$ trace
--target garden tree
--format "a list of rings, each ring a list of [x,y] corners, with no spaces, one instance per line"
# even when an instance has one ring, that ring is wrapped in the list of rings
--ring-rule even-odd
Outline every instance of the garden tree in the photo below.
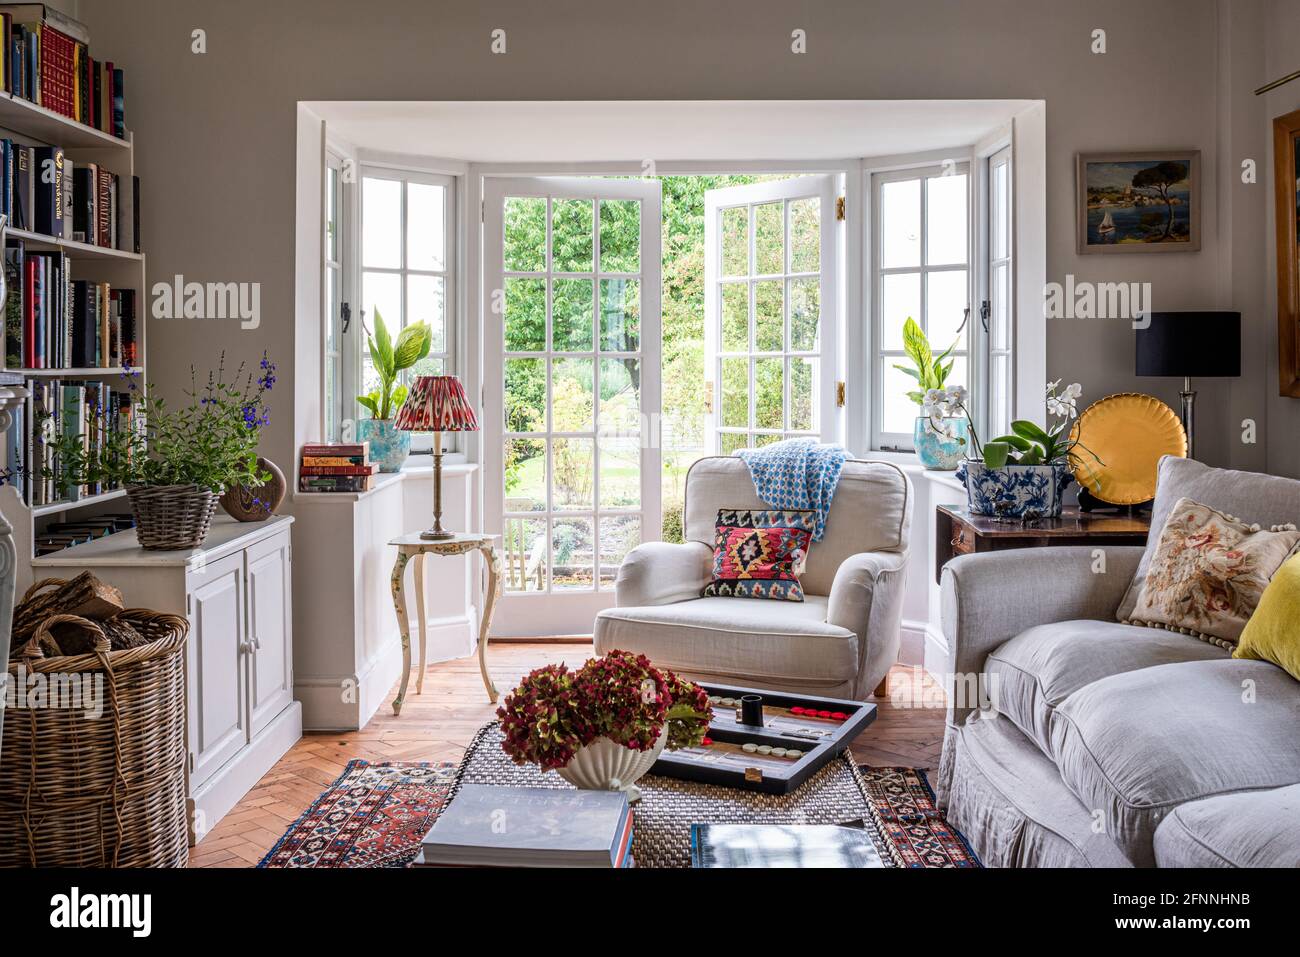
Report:
[[[1132,178],[1132,186],[1136,189],[1153,190],[1162,198],[1167,207],[1167,217],[1161,239],[1168,239],[1171,235],[1174,219],[1173,204],[1169,188],[1186,179],[1188,172],[1187,164],[1171,161],[1165,161],[1141,170]]]

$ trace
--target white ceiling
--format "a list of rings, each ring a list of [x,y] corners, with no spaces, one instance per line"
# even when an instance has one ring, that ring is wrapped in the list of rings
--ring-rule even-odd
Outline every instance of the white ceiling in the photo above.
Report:
[[[1035,102],[1028,100],[937,100],[885,101],[823,100],[815,101],[596,101],[502,102],[324,101],[304,104],[324,119],[331,131],[359,148],[474,162],[615,162],[783,159],[822,160],[892,155],[971,145]]]

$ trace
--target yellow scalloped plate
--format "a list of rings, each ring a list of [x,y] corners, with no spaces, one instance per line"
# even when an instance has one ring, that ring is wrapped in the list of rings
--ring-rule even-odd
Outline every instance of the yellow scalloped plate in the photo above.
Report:
[[[1122,392],[1096,401],[1081,413],[1070,434],[1087,447],[1077,449],[1075,454],[1091,466],[1092,474],[1080,467],[1073,470],[1077,482],[1102,501],[1118,505],[1133,505],[1153,499],[1156,490],[1157,464],[1162,455],[1187,456],[1187,439],[1179,417],[1169,406],[1153,396]],[[1092,458],[1088,450],[1096,454],[1101,463]]]

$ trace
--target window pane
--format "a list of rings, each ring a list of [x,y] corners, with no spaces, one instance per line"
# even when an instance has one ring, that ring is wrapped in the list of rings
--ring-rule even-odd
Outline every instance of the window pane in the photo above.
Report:
[[[762,275],[784,274],[784,202],[760,204],[754,208],[755,224],[755,237],[756,273]]]
[[[936,353],[944,351],[957,339],[957,350],[965,349],[968,325],[958,334],[965,317],[964,312],[968,303],[967,274],[966,269],[928,273],[927,278],[927,328],[931,344]]]
[[[738,358],[722,359],[721,418],[721,425],[725,427],[747,428],[749,424],[749,360]]]
[[[504,522],[504,541],[505,557],[504,568],[505,590],[509,592],[545,591],[546,585],[546,560],[547,546],[546,523],[544,519],[507,518]]]
[[[969,388],[971,384],[969,376],[968,359],[964,356],[958,356],[953,359],[953,368],[946,381],[947,386],[961,385]]]
[[[881,431],[887,433],[904,433],[909,436],[913,433],[914,419],[920,414],[919,407],[905,394],[918,388],[916,380],[893,368],[894,363],[907,364],[907,360],[901,357],[881,357]]]
[[[602,517],[599,524],[600,554],[599,580],[602,588],[612,587],[619,567],[628,553],[640,543],[640,516],[628,515]]]
[[[333,261],[338,261],[339,235],[339,195],[340,191],[338,171],[332,167],[327,167],[326,200],[326,259]]]
[[[766,445],[773,444],[782,440],[783,436],[781,433],[755,433],[753,436],[753,448],[759,448]]]
[[[882,348],[888,350],[903,350],[903,328],[907,318],[913,318],[917,323],[922,325],[920,273],[885,274],[880,278],[881,320],[880,336]]]
[[[523,197],[507,197],[504,203],[504,268],[509,271],[538,272],[545,270],[546,214],[546,202],[545,198]]]
[[[749,347],[749,321],[748,282],[722,284],[721,288],[722,310],[721,352],[747,352]]]
[[[416,363],[407,374],[408,379],[418,376],[433,375],[441,375],[447,373],[446,362],[444,356],[429,355]]]
[[[556,351],[589,351],[593,349],[593,326],[594,320],[593,281],[589,279],[555,279],[553,283],[552,318],[552,348]]]
[[[524,352],[537,352],[545,350],[546,322],[546,294],[545,279],[509,278],[504,279],[505,287],[505,312],[504,319],[505,347],[507,351]]]
[[[1009,268],[1005,262],[993,267],[991,280],[992,294],[990,330],[993,348],[997,350],[1010,349]]]
[[[790,349],[794,351],[815,351],[818,347],[818,341],[820,310],[820,280],[815,278],[789,280],[790,307]]]
[[[446,281],[441,277],[418,275],[407,275],[407,325],[424,321],[430,326],[432,336],[430,349],[430,353],[441,353],[446,351],[445,305],[444,285]]]
[[[720,447],[722,455],[730,455],[740,449],[749,448],[750,445],[748,433],[742,432],[725,432],[720,434]]]
[[[722,246],[721,255],[723,276],[744,276],[749,274],[749,250],[748,207],[736,207],[722,210],[721,215],[722,220],[721,239]]]
[[[558,438],[552,440],[552,491],[553,509],[591,509],[593,504],[594,440],[589,438]]]
[[[755,292],[755,350],[762,352],[782,351],[784,342],[783,303],[783,288],[784,284],[782,280],[766,280],[754,284]]]
[[[915,267],[920,265],[920,179],[912,179],[884,183],[881,187],[880,232],[880,263],[882,268]]]
[[[779,429],[784,428],[784,361],[779,358],[758,359],[755,363],[755,424],[756,428]]]
[[[600,283],[601,301],[600,333],[602,350],[614,352],[634,352],[639,350],[639,318],[640,310],[639,279],[602,279]]]
[[[814,197],[792,201],[789,206],[791,259],[790,272],[820,272],[820,198]]]
[[[600,484],[600,508],[631,508],[640,506],[640,441],[635,438],[601,438],[600,443],[600,459],[599,470]]]
[[[362,196],[363,236],[363,267],[401,268],[401,200],[402,182],[364,176]]]
[[[552,407],[552,430],[556,432],[594,432],[593,420],[594,410],[594,371],[593,360],[586,358],[562,358],[552,360],[552,381],[551,385]]]
[[[505,396],[504,407],[505,429],[512,432],[536,432],[545,431],[546,382],[543,360],[535,358],[506,359],[504,365]]]
[[[512,512],[544,511],[546,507],[546,442],[540,439],[506,439],[505,444],[505,510]]]
[[[326,269],[327,280],[326,284],[326,297],[324,327],[325,325],[325,350],[327,354],[335,352],[338,348],[337,337],[339,290],[341,280],[340,275],[341,270],[337,267],[331,266]]]
[[[990,210],[991,230],[992,235],[991,246],[993,258],[1006,258],[1008,254],[1008,232],[1009,206],[1007,190],[1008,163],[1002,162],[992,166]]]
[[[619,359],[600,359],[600,405],[598,429],[603,436],[640,436],[640,360],[623,358]]]
[[[1000,435],[1007,431],[1010,425],[1009,404],[1010,386],[1010,357],[1005,355],[996,355],[991,358],[990,369],[990,428],[993,435]]]
[[[967,177],[964,173],[927,178],[927,264],[934,265],[965,263],[967,254]]]
[[[581,199],[558,199],[553,201],[552,220],[552,270],[559,272],[588,272],[593,271],[594,217],[592,200]]]
[[[416,183],[407,183],[407,269],[439,271],[446,269],[445,239],[446,235],[445,210],[445,186]]]
[[[591,590],[594,586],[593,563],[594,559],[592,523],[590,519],[567,518],[552,520],[552,591]]]
[[[601,200],[600,205],[600,267],[602,272],[640,272],[640,221],[641,213],[640,202],[635,200]]]
[[[397,274],[365,272],[363,276],[363,305],[365,324],[368,331],[372,336],[375,331],[375,320],[376,314],[380,315],[388,331],[394,339],[402,326],[401,291],[401,277]]]
[[[816,370],[817,360],[797,357],[790,360],[790,380],[789,430],[810,431],[815,429]]]

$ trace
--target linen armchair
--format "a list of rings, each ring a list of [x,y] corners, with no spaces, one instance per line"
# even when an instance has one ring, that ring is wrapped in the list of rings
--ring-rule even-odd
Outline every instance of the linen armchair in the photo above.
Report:
[[[912,504],[911,485],[900,469],[886,462],[846,461],[827,520],[825,536],[810,547],[803,576],[804,602],[728,597],[700,598],[701,589],[711,580],[716,517],[720,508],[768,508],[757,496],[747,465],[738,457],[707,457],[696,462],[687,474],[683,522],[685,543],[646,542],[631,551],[620,566],[615,585],[616,607],[600,612],[593,627],[597,654],[617,649],[646,654],[654,663],[693,679],[785,691],[863,700],[882,683],[898,654]]]

